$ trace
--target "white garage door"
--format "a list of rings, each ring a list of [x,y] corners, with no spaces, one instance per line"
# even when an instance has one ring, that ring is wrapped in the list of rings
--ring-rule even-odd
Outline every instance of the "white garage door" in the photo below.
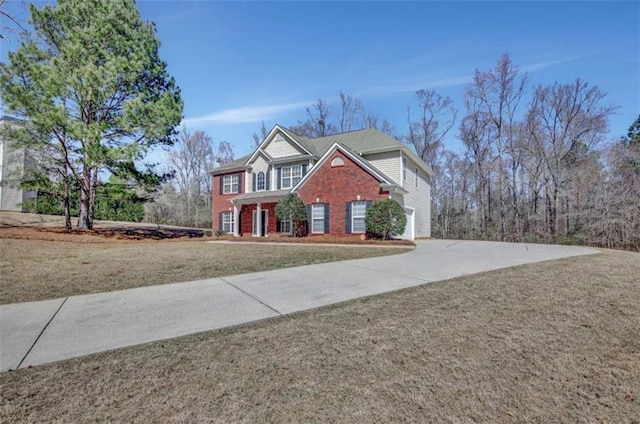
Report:
[[[415,239],[414,238],[414,210],[409,208],[405,208],[406,218],[407,218],[407,222],[404,233],[403,234],[401,238],[411,240]]]

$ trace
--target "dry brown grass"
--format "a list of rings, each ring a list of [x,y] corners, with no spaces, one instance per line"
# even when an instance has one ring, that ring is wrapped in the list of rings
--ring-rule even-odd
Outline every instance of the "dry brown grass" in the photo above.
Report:
[[[432,284],[236,328],[199,334],[2,374],[0,422],[43,421],[86,422],[90,421],[189,422],[496,422],[639,423],[640,408],[640,254],[607,252],[600,254],[522,266]]]
[[[221,245],[196,241],[124,241],[80,242],[73,238],[75,242],[0,238],[0,275],[0,304],[22,302],[84,294],[210,278],[310,264],[402,253],[404,249],[384,248],[316,246],[293,246],[253,245],[238,243]],[[82,234],[77,237],[97,237]]]
[[[66,232],[62,227],[62,217],[1,211],[0,217],[0,304],[33,301],[45,299],[210,278],[296,266],[401,253],[406,250],[392,247],[392,243],[373,242],[377,248],[338,247],[319,245],[299,247],[295,246],[260,246],[237,243],[222,245],[205,243],[202,230],[178,227],[160,227],[150,224],[96,221],[96,230]],[[314,239],[319,242],[344,244],[347,240],[334,238]]]

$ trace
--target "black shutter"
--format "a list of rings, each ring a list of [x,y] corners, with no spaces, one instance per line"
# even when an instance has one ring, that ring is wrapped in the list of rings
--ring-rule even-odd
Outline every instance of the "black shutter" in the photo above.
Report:
[[[352,203],[349,202],[345,203],[345,233],[347,234],[351,234],[351,204]]]
[[[218,228],[221,232],[223,229],[223,212],[219,212],[219,226]]]
[[[325,234],[329,234],[330,230],[330,204],[325,202],[324,207],[324,230]]]
[[[256,174],[254,173],[252,173],[252,191],[255,192],[256,190]]]
[[[276,216],[276,232],[279,233],[281,232],[281,222]]]
[[[310,205],[306,205],[308,217],[307,223],[308,227],[308,232],[311,233],[313,228],[312,225],[312,206],[309,204]]]
[[[224,177],[222,174],[219,178],[219,194],[222,195],[223,193]]]
[[[239,173],[238,176],[239,185],[238,189],[238,193],[243,193],[243,173]]]
[[[302,164],[302,177],[303,179],[306,174],[308,165],[306,164]]]
[[[281,168],[277,168],[277,189],[280,190],[281,188],[281,176],[282,172]]]

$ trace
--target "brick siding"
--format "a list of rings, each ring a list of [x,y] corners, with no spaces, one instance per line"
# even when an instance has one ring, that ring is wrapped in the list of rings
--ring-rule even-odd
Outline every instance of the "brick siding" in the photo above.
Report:
[[[381,190],[379,181],[347,156],[336,150],[331,157],[326,160],[310,179],[297,193],[305,204],[319,203],[329,203],[330,234],[345,235],[345,204],[354,201],[374,201],[388,198],[388,192]],[[335,157],[342,157],[344,161],[344,166],[331,167],[331,163]]]
[[[220,183],[221,179],[221,175],[215,175],[211,177],[213,182],[212,189],[213,193],[212,200],[212,228],[214,231],[220,228],[219,217],[219,212],[233,212],[233,205],[230,199],[238,195],[238,193],[221,194]],[[244,192],[244,187],[246,175],[242,172],[237,171],[222,175],[242,174],[240,185],[240,193]]]

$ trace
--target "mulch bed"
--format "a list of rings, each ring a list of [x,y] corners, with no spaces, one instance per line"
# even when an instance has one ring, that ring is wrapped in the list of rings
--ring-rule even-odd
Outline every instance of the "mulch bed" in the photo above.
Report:
[[[272,235],[268,237],[253,237],[249,236],[235,237],[228,235],[217,237],[205,237],[205,230],[184,228],[158,227],[138,227],[134,225],[125,227],[98,227],[92,230],[80,230],[74,229],[67,231],[61,227],[0,226],[0,238],[74,242],[124,242],[147,241],[181,241],[198,239],[207,240],[222,240],[240,243],[245,242],[317,244],[370,245],[383,246],[414,246],[414,243],[408,240],[385,240],[363,239],[357,236],[343,237],[324,235],[316,235],[304,237],[294,237],[283,235]]]
[[[167,228],[131,227],[120,227],[98,228],[91,230],[80,230],[74,229],[68,232],[64,228],[56,227],[13,227],[9,226],[0,228],[0,238],[56,241],[77,242],[149,241],[186,240],[204,237],[204,230]]]

